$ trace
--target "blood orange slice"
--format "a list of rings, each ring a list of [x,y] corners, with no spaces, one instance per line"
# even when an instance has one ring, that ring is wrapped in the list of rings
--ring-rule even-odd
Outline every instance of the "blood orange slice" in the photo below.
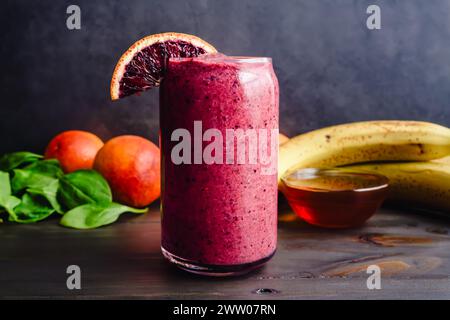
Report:
[[[158,86],[163,75],[166,59],[170,57],[193,57],[208,53],[216,53],[217,51],[214,47],[205,41],[195,36],[186,34],[169,32],[169,33],[154,34],[143,38],[134,43],[121,57],[116,66],[112,77],[110,89],[112,101],[118,99]]]

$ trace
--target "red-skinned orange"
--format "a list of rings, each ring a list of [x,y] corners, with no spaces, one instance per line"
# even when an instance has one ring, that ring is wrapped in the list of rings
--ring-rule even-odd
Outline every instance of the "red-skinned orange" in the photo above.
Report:
[[[98,151],[103,145],[102,139],[93,134],[85,131],[73,130],[66,131],[59,134],[52,139],[47,147],[44,155],[46,159],[57,159],[60,163],[63,171],[67,173],[82,169],[92,169],[95,157]]]
[[[144,207],[150,204],[160,196],[160,151],[158,147],[150,141],[138,136],[126,135],[113,138],[107,142],[97,155],[94,164],[94,169],[101,173],[108,182],[112,190],[114,200],[120,203],[136,207]]]

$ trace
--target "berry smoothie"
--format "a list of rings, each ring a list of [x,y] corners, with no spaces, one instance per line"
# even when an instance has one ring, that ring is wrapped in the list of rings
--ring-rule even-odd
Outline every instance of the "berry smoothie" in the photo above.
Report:
[[[192,272],[216,275],[226,275],[243,273],[259,266],[271,258],[275,251],[277,239],[277,197],[278,107],[279,94],[278,83],[269,58],[230,57],[217,54],[191,58],[171,58],[168,62],[166,74],[161,86],[160,99],[162,166],[162,249],[165,256],[180,267]],[[245,133],[244,138],[239,140],[238,135]]]

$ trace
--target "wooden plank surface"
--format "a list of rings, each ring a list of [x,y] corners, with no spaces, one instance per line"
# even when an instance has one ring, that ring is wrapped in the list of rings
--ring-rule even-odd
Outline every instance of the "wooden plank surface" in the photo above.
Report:
[[[311,227],[300,221],[283,204],[280,210],[278,250],[275,257],[261,270],[242,277],[224,279],[206,278],[188,274],[178,270],[165,261],[160,252],[160,223],[158,206],[152,207],[147,215],[136,216],[129,214],[114,225],[94,230],[80,231],[59,227],[57,219],[29,225],[0,224],[0,297],[5,299],[16,298],[88,298],[193,299],[386,299],[394,298],[407,299],[450,299],[450,219],[431,218],[401,210],[381,209],[363,228],[332,231]],[[71,291],[66,288],[66,267],[72,264],[80,265],[82,275],[82,289]],[[366,266],[377,263],[382,269],[382,290],[367,290]],[[269,289],[265,295],[257,292],[261,288]]]

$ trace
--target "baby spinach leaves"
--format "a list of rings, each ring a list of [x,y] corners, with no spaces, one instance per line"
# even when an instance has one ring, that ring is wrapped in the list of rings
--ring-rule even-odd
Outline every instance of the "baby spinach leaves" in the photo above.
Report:
[[[29,163],[35,162],[43,158],[43,156],[36,154],[28,152],[16,152],[14,153],[6,154],[1,157],[0,160],[0,170],[2,171],[6,171],[6,172],[18,167],[24,164]]]
[[[40,174],[56,178],[61,178],[64,174],[62,170],[58,160],[54,159],[50,159],[48,160],[43,160],[34,162],[24,167],[24,170],[31,171],[31,172]]]
[[[39,195],[45,198],[56,212],[63,213],[62,209],[57,199],[57,192],[59,188],[59,179],[64,175],[57,160],[42,160],[28,165],[20,169],[16,169],[12,170],[14,175],[11,182],[12,186],[12,190],[14,194],[23,194],[24,192],[35,196]]]
[[[65,207],[69,210],[84,204],[109,204],[112,200],[112,196],[110,188],[107,182],[98,172],[91,170],[80,170],[63,176],[60,181],[60,194],[61,200]]]
[[[47,200],[41,196],[37,195],[33,195],[28,193],[25,193],[22,198],[21,202],[14,210],[14,214],[9,216],[11,221],[22,223],[30,223],[39,221],[44,219],[51,215],[55,210],[51,206]]]
[[[53,180],[55,181],[51,181],[48,185],[40,187],[31,187],[27,189],[27,192],[31,195],[39,195],[44,197],[49,202],[51,206],[57,213],[61,214],[65,213],[64,212],[61,206],[58,201],[57,197],[59,186],[59,180]]]
[[[147,209],[138,209],[111,202],[111,203],[102,205],[90,204],[81,205],[67,212],[62,218],[60,222],[63,226],[80,229],[88,229],[95,228],[115,222],[123,212],[144,213]]]
[[[27,170],[23,169],[14,169],[13,171],[14,175],[12,181],[12,189],[15,194],[27,188],[42,188],[54,181],[58,179],[57,178]]]
[[[39,221],[44,219],[51,215],[54,211],[62,212],[56,198],[57,186],[58,182],[57,175],[63,175],[58,163],[50,160],[42,161],[38,164],[39,157],[29,153],[17,153],[10,156],[3,156],[2,159],[8,159],[3,163],[9,162],[9,168],[13,175],[13,179],[10,179],[10,173],[4,172],[0,172],[0,205],[9,215],[9,221],[21,223],[29,223]],[[15,169],[19,166],[21,169]],[[31,160],[35,161],[30,164]]]
[[[9,175],[7,172],[0,171],[0,209],[6,211],[9,215],[14,215],[14,208],[19,205],[21,201],[16,197],[11,194],[11,189]]]
[[[147,209],[137,209],[116,203],[112,202],[112,195],[111,190],[106,180],[98,173],[92,170],[81,170],[66,175],[60,179],[60,197],[63,204],[69,211],[65,213],[60,222],[63,226],[80,229],[88,229],[95,228],[115,222],[123,212],[145,213]]]
[[[10,221],[21,223],[31,223],[43,220],[56,212],[63,215],[60,222],[64,226],[79,229],[88,229],[95,228],[115,222],[123,212],[144,213],[147,209],[137,209],[113,202],[111,190],[106,180],[97,172],[93,170],[81,170],[68,174],[64,174],[57,160],[42,160],[42,156],[27,152],[19,152],[11,154],[7,154],[0,158],[0,198],[0,211],[7,211]]]

